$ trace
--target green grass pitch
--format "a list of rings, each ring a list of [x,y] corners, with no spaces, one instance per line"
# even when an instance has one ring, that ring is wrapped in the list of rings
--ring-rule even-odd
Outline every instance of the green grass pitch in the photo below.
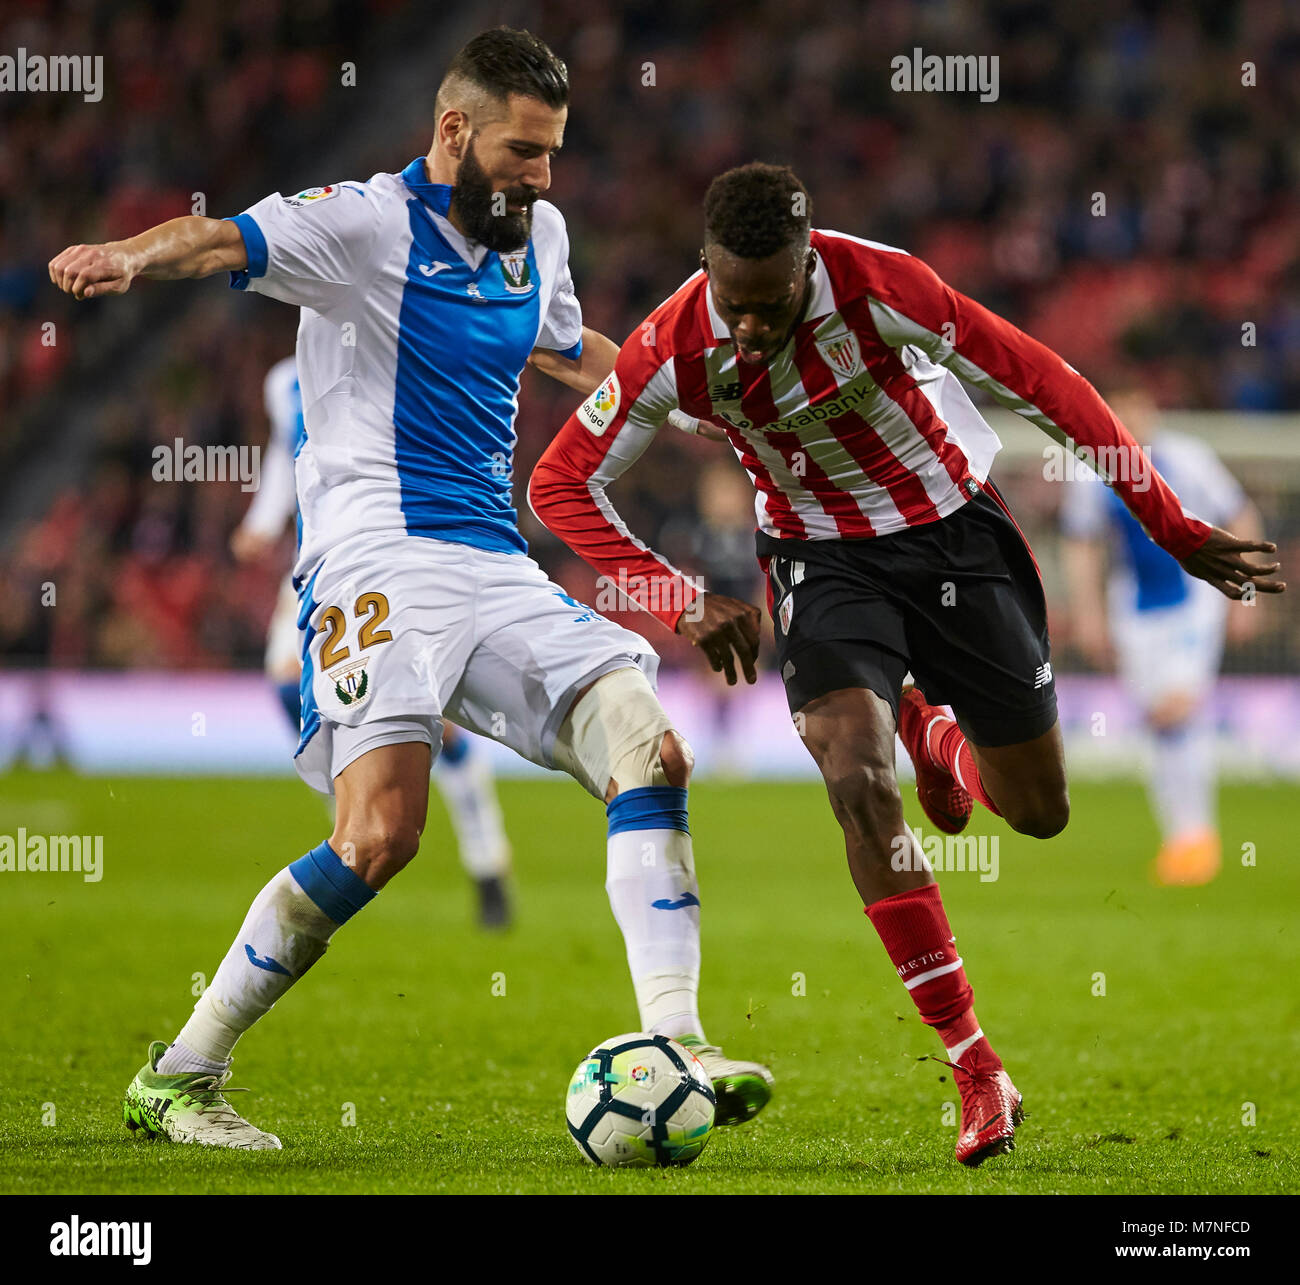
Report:
[[[779,1078],[773,1104],[750,1126],[717,1131],[699,1162],[682,1171],[606,1171],[587,1166],[566,1134],[562,1105],[569,1074],[592,1044],[638,1025],[621,943],[605,899],[603,811],[568,781],[505,782],[500,788],[516,853],[519,923],[504,937],[480,934],[436,795],[421,857],[338,936],[322,961],[241,1044],[234,1067],[240,1111],[283,1138],[282,1153],[228,1153],[147,1143],[122,1127],[120,1099],[151,1038],[171,1039],[193,1004],[194,974],[211,975],[263,881],[329,833],[322,803],[294,781],[94,779],[20,773],[0,779],[0,833],[103,833],[104,874],[97,884],[73,874],[2,873],[3,1092],[0,1096],[0,1190],[57,1193],[146,1192],[1272,1192],[1300,1190],[1299,949],[1300,871],[1293,828],[1300,790],[1262,786],[1222,791],[1225,871],[1207,890],[1157,890],[1146,879],[1156,836],[1138,786],[1076,786],[1069,830],[1046,844],[1018,837],[978,810],[975,825],[1000,838],[999,880],[952,872],[941,880],[985,1028],[1006,1061],[1030,1111],[1017,1151],[971,1173],[953,1162],[955,1091],[935,1037],[920,1024],[855,896],[823,790],[811,784],[700,783],[691,794],[704,917],[703,1015],[709,1035],[739,1056],[766,1060]],[[1254,844],[1255,866],[1241,865],[1243,844]]]

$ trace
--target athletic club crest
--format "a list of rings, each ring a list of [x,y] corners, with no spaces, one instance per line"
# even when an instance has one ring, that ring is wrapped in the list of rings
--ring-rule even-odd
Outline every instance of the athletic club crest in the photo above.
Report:
[[[851,378],[860,373],[862,366],[860,348],[857,335],[852,332],[846,332],[818,340],[816,346],[824,360],[840,375],[845,378]]]
[[[509,294],[526,294],[532,291],[534,284],[532,280],[525,249],[498,255],[505,287]]]

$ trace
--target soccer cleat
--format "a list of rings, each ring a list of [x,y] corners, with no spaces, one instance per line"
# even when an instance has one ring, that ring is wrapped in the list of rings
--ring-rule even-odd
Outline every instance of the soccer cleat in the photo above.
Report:
[[[1206,885],[1217,876],[1221,863],[1220,841],[1217,833],[1210,828],[1184,834],[1166,842],[1161,848],[1154,863],[1152,874],[1159,885],[1192,887]]]
[[[481,928],[491,930],[508,928],[512,921],[511,905],[504,880],[497,876],[489,876],[475,880],[478,893],[478,921]]]
[[[964,1066],[936,1058],[952,1068],[962,1103],[960,1131],[955,1150],[957,1161],[969,1167],[977,1167],[989,1158],[1015,1150],[1014,1131],[1024,1118],[1023,1098],[996,1056],[977,1045],[963,1055]]]
[[[715,1126],[742,1124],[753,1118],[771,1100],[774,1078],[770,1070],[761,1064],[734,1060],[727,1057],[719,1047],[707,1044],[700,1035],[675,1036],[678,1043],[689,1049],[703,1065],[712,1083],[716,1099]]]
[[[903,688],[899,709],[898,730],[915,768],[917,795],[926,816],[937,829],[947,834],[957,834],[965,828],[973,811],[973,799],[969,792],[956,781],[949,771],[932,757],[929,747],[929,734],[935,722],[946,717],[937,707],[928,704],[919,689],[912,685]]]
[[[248,1090],[225,1088],[232,1072],[227,1071],[220,1075],[200,1073],[161,1075],[154,1069],[168,1046],[162,1040],[149,1044],[148,1061],[128,1087],[123,1104],[123,1119],[129,1130],[142,1130],[145,1136],[176,1142],[250,1150],[281,1149],[281,1142],[275,1135],[261,1131],[238,1115],[223,1096],[225,1092]]]

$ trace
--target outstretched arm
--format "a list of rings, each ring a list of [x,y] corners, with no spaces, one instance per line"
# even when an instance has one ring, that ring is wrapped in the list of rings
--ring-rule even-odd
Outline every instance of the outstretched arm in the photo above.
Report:
[[[890,257],[888,275],[864,284],[864,305],[877,332],[893,347],[915,346],[965,380],[986,390],[1002,404],[1038,426],[1065,449],[1085,459],[1119,495],[1150,536],[1193,575],[1203,578],[1230,597],[1239,597],[1245,580],[1273,573],[1277,564],[1256,568],[1242,554],[1276,552],[1272,543],[1240,539],[1189,514],[1130,434],[1088,381],[1048,348],[971,299],[950,288],[923,262],[902,253]],[[1257,590],[1281,592],[1281,583],[1256,580]]]
[[[49,262],[50,280],[61,290],[79,299],[126,293],[136,276],[165,280],[205,277],[223,271],[238,271],[247,267],[247,252],[239,228],[230,220],[188,216],[167,221],[131,238],[99,245],[75,245],[67,248]]]

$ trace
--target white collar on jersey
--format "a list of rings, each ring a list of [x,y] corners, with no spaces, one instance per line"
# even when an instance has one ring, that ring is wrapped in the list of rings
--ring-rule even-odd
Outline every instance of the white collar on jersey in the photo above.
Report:
[[[481,243],[469,241],[442,215],[430,209],[430,214],[439,232],[450,247],[464,262],[477,271],[488,253],[487,247]]]
[[[809,321],[824,318],[837,310],[830,278],[823,259],[819,253],[813,272],[810,284],[812,295],[801,325]],[[730,340],[730,332],[717,311],[712,294],[711,280],[706,287],[706,302],[714,339]]]

